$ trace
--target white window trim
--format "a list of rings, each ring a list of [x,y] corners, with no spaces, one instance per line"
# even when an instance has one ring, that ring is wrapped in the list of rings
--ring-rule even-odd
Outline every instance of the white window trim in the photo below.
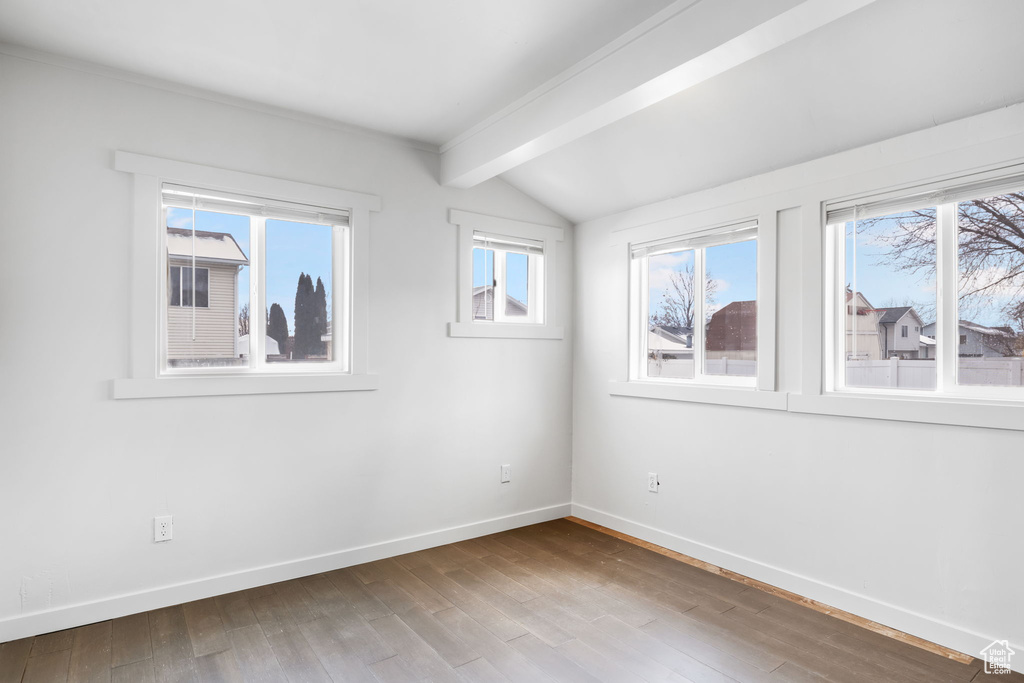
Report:
[[[621,350],[624,360],[622,375],[609,382],[609,391],[611,395],[782,410],[787,410],[787,395],[776,390],[776,360],[777,215],[775,211],[759,211],[752,202],[703,212],[618,231],[613,234],[611,247],[620,253],[628,274],[623,281],[630,285],[626,308],[622,315],[624,323]],[[647,311],[637,309],[642,298],[632,267],[632,245],[677,238],[681,239],[755,220],[758,224],[757,251],[757,300],[758,370],[754,386],[738,386],[722,377],[714,381],[638,379],[633,367],[636,363],[640,320],[647,320]]]
[[[377,389],[377,377],[368,373],[367,354],[368,349],[369,213],[381,209],[381,198],[371,195],[126,152],[117,150],[114,159],[114,170],[132,174],[134,199],[132,226],[130,328],[128,377],[113,380],[112,395],[116,399],[191,396],[369,390]],[[318,206],[347,207],[350,213],[349,302],[349,372],[244,374],[219,373],[182,375],[164,374],[160,368],[162,288],[161,186],[168,182]]]
[[[530,223],[452,209],[448,221],[457,227],[458,253],[457,304],[457,321],[448,323],[448,337],[505,338],[528,339],[564,339],[564,328],[557,324],[556,288],[555,283],[558,244],[564,240],[563,228]],[[508,322],[474,320],[472,308],[474,232],[529,239],[543,242],[543,308],[544,318],[542,323]]]
[[[800,391],[789,395],[788,411],[797,413],[958,426],[1024,431],[1024,399],[1008,400],[1006,394],[982,396],[973,391],[973,387],[961,387],[961,392],[955,395],[932,392],[862,388],[837,390],[834,384],[836,363],[834,337],[835,317],[830,305],[835,288],[834,251],[828,243],[828,222],[826,218],[826,205],[833,206],[838,202],[822,200],[820,195],[796,201],[801,207],[801,223],[809,228],[802,232],[802,251],[806,254],[820,254],[819,260],[805,259],[803,273],[802,331],[803,347]],[[906,164],[892,179],[891,187],[917,188],[923,184],[914,178],[927,178],[941,164],[933,156],[922,161]],[[1024,161],[1005,162],[975,171],[972,176],[985,180],[994,179],[1020,172]],[[954,159],[945,165],[951,172],[926,186],[955,184],[967,174],[954,170],[963,165]],[[847,181],[833,181],[820,188],[822,194],[850,187]],[[861,188],[858,196],[876,196],[887,190],[870,191],[871,185]],[[942,323],[956,330],[955,317]],[[889,190],[890,195],[909,194],[906,190]],[[956,355],[947,354],[946,362],[956,363]],[[945,273],[937,277],[952,276],[955,291],[955,274]],[[938,301],[939,312],[943,311],[943,303]]]

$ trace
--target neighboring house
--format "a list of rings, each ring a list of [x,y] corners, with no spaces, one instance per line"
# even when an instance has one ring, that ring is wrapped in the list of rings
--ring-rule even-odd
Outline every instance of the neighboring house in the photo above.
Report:
[[[473,300],[472,307],[474,320],[494,320],[493,310],[494,288],[485,285],[473,288]],[[510,295],[505,296],[506,301],[505,316],[525,316],[529,313],[526,305]]]
[[[240,267],[248,265],[248,259],[232,236],[228,233],[204,231],[193,230],[167,227],[168,296],[167,319],[167,352],[169,361],[199,359],[235,359],[238,342],[238,307],[237,280]],[[193,262],[195,266],[195,278],[192,272]]]
[[[1021,356],[1020,338],[1011,327],[990,327],[964,320],[960,320],[958,333],[959,337],[958,356],[962,358],[995,358]],[[936,323],[930,323],[923,327],[923,333],[931,337],[935,337],[936,329]]]
[[[881,315],[859,291],[855,295],[848,288],[846,294],[846,356],[848,360],[879,360],[883,357],[879,322]]]
[[[924,325],[920,317],[912,307],[902,307],[879,308],[874,310],[878,315],[879,334],[882,347],[882,358],[888,358],[897,357],[904,360],[917,359],[929,356],[922,356],[922,329]]]
[[[734,301],[713,313],[706,329],[706,357],[710,359],[725,358],[732,360],[756,360],[757,337],[756,330],[756,320],[757,314],[756,301]]]
[[[648,331],[648,351],[653,354],[657,354],[661,359],[693,359],[693,329],[688,327],[654,326]]]

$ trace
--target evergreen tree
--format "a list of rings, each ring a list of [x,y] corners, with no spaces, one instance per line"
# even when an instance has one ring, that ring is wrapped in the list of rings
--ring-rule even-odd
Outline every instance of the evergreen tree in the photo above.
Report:
[[[267,336],[277,341],[279,349],[279,353],[284,354],[286,351],[286,343],[289,336],[287,319],[281,306],[277,303],[273,303],[268,314]]]
[[[319,355],[325,355],[325,345],[322,340],[328,329],[328,319],[326,289],[320,277],[317,280],[314,298],[315,318],[318,344],[317,346]]]
[[[302,359],[312,355],[317,355],[320,341],[316,320],[315,291],[311,276],[301,272],[298,280],[295,299],[294,318],[295,331],[294,338],[294,358]]]

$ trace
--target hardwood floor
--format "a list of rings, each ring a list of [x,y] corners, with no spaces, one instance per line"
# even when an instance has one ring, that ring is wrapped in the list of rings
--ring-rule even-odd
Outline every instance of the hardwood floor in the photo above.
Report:
[[[164,681],[552,681],[833,682],[954,683],[985,680],[1022,683],[1021,674],[986,676],[978,660],[963,665],[565,520],[558,520],[358,566],[0,645],[0,683],[67,681],[159,682]]]

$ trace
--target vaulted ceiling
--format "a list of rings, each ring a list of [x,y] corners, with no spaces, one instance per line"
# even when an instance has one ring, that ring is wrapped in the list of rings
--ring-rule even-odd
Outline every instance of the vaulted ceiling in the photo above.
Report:
[[[155,3],[132,0],[0,0],[0,41],[6,43],[319,116],[436,146],[442,155],[441,182],[463,188],[499,176],[574,221],[604,215],[1011,104],[1024,100],[1024,43],[1017,34],[1024,21],[1024,1],[1008,0],[583,0],[298,0],[292,2],[213,0]]]

